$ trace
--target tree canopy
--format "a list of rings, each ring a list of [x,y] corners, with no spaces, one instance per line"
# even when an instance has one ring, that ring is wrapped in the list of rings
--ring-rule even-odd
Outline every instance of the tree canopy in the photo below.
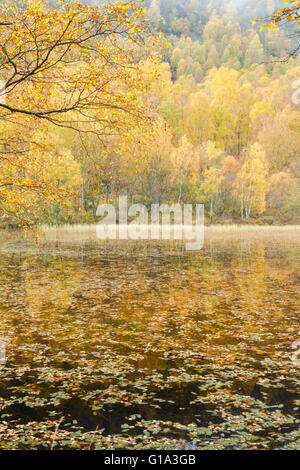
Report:
[[[118,1],[101,7],[87,6],[77,2],[60,2],[56,5],[49,5],[43,0],[19,3],[11,2],[0,5],[0,70],[2,79],[0,107],[1,140],[0,167],[0,207],[5,213],[16,216],[22,225],[30,225],[33,221],[32,210],[50,201],[55,202],[67,191],[52,184],[47,175],[51,156],[59,154],[59,145],[55,146],[55,127],[77,132],[83,141],[86,134],[92,134],[100,141],[103,151],[114,146],[115,151],[124,152],[124,146],[133,141],[141,147],[151,138],[151,130],[154,126],[155,115],[151,101],[146,95],[147,86],[157,76],[153,52],[158,43],[145,16],[144,10],[135,2]],[[153,65],[143,74],[143,64],[146,59]]]
[[[299,192],[300,111],[292,98],[299,79],[300,63],[297,53],[286,62],[286,58],[297,45],[288,24],[298,27],[297,2],[291,2],[283,11],[281,0],[262,2],[219,0],[174,0],[98,2],[94,7],[89,1],[52,4],[33,0],[23,4],[2,4],[0,19],[0,66],[2,82],[0,93],[0,192],[1,222],[31,227],[39,223],[95,222],[99,202],[114,202],[124,190],[133,203],[205,203],[207,220],[283,222],[297,222],[300,206]],[[256,15],[270,25],[264,28],[252,21]]]

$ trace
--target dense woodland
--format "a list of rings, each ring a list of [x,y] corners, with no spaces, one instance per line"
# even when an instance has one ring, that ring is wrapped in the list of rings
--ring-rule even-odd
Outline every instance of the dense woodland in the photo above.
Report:
[[[292,28],[261,28],[265,18],[281,5],[282,1],[218,0],[154,0],[146,2],[147,15],[154,29],[165,34],[169,46],[164,48],[154,74],[152,59],[141,62],[140,72],[148,78],[144,96],[159,113],[155,128],[148,137],[146,128],[137,127],[121,153],[112,136],[108,148],[92,133],[83,136],[66,127],[48,127],[49,140],[55,149],[47,154],[46,171],[52,184],[67,191],[69,196],[62,201],[55,199],[43,203],[34,214],[35,219],[48,224],[57,223],[93,222],[97,220],[96,211],[99,203],[115,201],[118,196],[126,191],[130,200],[148,205],[160,202],[205,203],[207,222],[298,223],[300,210],[300,108],[291,97],[297,93],[294,82],[300,79],[300,61],[299,57],[286,58],[295,45]],[[30,195],[27,200],[22,213],[30,212]],[[13,223],[7,212],[3,217],[3,224]],[[139,66],[139,55],[134,60]]]
[[[140,460],[135,451],[148,450],[150,465],[196,465],[196,450],[300,450],[299,391],[300,340],[299,336],[300,146],[300,60],[295,52],[300,45],[300,0],[289,0],[284,11],[273,13],[285,0],[108,0],[0,0],[0,450],[98,450],[105,465],[135,468]],[[202,231],[183,230],[190,243],[167,242],[173,231],[161,230],[164,242],[101,242],[95,238],[100,203],[115,203],[126,193],[130,203],[176,204],[173,221],[179,221],[179,204],[205,203],[206,233],[202,251]],[[124,217],[119,217],[119,238],[131,238],[138,227],[125,230]],[[138,209],[143,217],[146,209],[135,205],[129,214]],[[180,239],[180,225],[173,230]],[[145,225],[139,233],[145,239]],[[114,226],[107,234],[114,238]]]

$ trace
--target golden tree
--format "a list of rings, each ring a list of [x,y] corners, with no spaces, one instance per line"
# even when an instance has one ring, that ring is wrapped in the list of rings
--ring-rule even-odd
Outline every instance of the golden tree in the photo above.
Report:
[[[262,215],[266,208],[266,196],[267,186],[268,164],[265,152],[259,143],[254,143],[245,153],[243,164],[240,170],[236,184],[237,191],[241,199],[241,218],[249,219],[253,211],[257,215]]]
[[[38,212],[51,201],[56,204],[67,192],[52,184],[48,176],[49,161],[53,158],[59,158],[59,149],[53,145],[53,136],[56,127],[67,128],[83,136],[93,133],[101,142],[104,152],[110,148],[112,140],[116,152],[124,152],[128,143],[133,141],[142,146],[146,145],[153,136],[156,118],[153,106],[147,94],[148,83],[156,77],[156,68],[154,64],[147,76],[142,72],[142,64],[145,59],[157,62],[151,52],[161,41],[154,36],[146,19],[142,6],[136,1],[119,1],[98,7],[83,5],[77,2],[68,3],[63,1],[50,7],[45,0],[33,0],[23,3],[10,2],[0,6],[0,131],[0,213],[15,217],[20,225],[27,227],[36,224]]]

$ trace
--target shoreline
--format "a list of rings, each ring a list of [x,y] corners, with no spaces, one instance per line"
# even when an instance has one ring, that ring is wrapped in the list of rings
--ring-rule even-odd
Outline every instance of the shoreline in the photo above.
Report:
[[[186,243],[187,239],[178,240],[174,240],[171,235],[171,240],[153,240],[149,239],[139,240],[119,240],[118,238],[114,240],[102,240],[97,237],[96,230],[97,224],[66,224],[64,225],[41,226],[39,237],[35,238],[36,234],[29,232],[26,233],[20,230],[10,229],[0,229],[0,246],[7,243],[36,241],[37,243],[50,242],[86,242],[90,241],[107,242],[122,242],[144,244],[148,244],[153,242],[177,244]],[[300,225],[257,225],[217,224],[204,227],[204,243],[211,241],[221,242],[250,241],[264,241],[287,243],[300,244]]]

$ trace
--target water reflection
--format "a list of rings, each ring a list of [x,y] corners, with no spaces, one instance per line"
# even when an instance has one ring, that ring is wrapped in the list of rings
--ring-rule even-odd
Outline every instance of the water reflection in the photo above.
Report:
[[[198,448],[243,448],[295,446],[299,438],[296,421],[298,411],[299,369],[292,359],[294,342],[299,339],[299,245],[243,240],[224,243],[208,242],[204,251],[188,253],[179,244],[147,243],[43,243],[39,248],[28,243],[9,244],[2,248],[0,263],[0,336],[6,339],[7,363],[0,371],[1,414],[4,421],[0,429],[1,447],[9,446],[8,430],[24,433],[24,425],[30,423],[33,446],[49,445],[51,427],[61,420],[56,444],[64,448],[75,446],[86,448],[91,431],[97,445],[109,447],[113,441],[122,446],[146,445],[145,440],[153,447],[171,445],[177,448],[192,440]],[[41,423],[49,430],[37,431]],[[27,448],[19,434],[21,448]],[[77,431],[79,438],[69,437]]]

